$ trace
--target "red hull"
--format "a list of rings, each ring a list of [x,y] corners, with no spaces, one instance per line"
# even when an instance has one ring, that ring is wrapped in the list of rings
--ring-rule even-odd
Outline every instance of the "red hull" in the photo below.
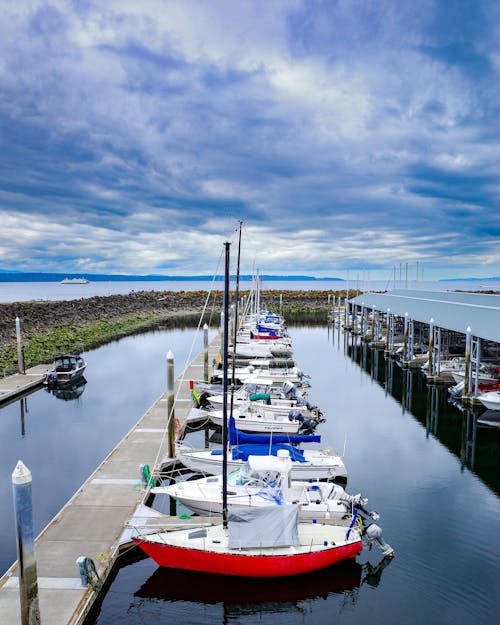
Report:
[[[255,335],[251,338],[254,340],[276,340],[282,337],[279,336],[276,336],[260,335]]]
[[[264,556],[218,553],[190,549],[145,541],[134,538],[134,542],[160,566],[200,572],[243,577],[275,577],[299,575],[325,568],[343,560],[356,557],[362,550],[362,541],[339,547],[317,552],[286,556]]]

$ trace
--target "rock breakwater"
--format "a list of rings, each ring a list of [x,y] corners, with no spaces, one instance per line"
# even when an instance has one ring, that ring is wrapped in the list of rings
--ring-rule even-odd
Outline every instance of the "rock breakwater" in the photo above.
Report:
[[[56,355],[68,351],[84,351],[125,335],[140,332],[155,326],[196,325],[208,299],[204,320],[212,326],[218,326],[222,300],[222,291],[214,291],[209,295],[207,291],[141,291],[128,294],[86,298],[66,301],[20,302],[0,304],[0,373],[9,373],[17,369],[15,318],[20,317],[26,367],[52,361]],[[281,295],[282,311],[289,321],[325,321],[328,310],[328,296],[344,296],[342,291],[270,291],[263,292],[262,301],[267,308],[278,309]],[[248,295],[248,291],[243,291],[242,296]]]

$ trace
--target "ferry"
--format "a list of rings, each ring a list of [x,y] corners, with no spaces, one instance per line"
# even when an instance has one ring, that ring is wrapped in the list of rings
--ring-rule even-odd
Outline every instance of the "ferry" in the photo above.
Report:
[[[61,284],[88,284],[89,280],[83,277],[79,278],[67,278],[67,277],[61,281]]]

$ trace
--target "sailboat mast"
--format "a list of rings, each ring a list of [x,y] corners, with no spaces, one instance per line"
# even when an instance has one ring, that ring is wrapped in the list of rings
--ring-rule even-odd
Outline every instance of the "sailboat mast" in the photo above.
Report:
[[[235,299],[235,308],[234,333],[232,359],[232,375],[231,392],[230,415],[234,415],[233,414],[235,383],[235,375],[236,353],[236,348],[238,325],[238,310],[240,270],[241,239],[242,229],[242,222],[240,219],[239,224],[239,237],[238,244],[237,267],[236,276]]]
[[[224,316],[223,359],[223,417],[222,438],[223,452],[222,475],[222,489],[223,527],[226,528],[228,524],[227,485],[227,464],[228,442],[227,392],[228,382],[228,349],[229,319],[229,277],[230,269],[229,265],[230,255],[230,242],[224,242],[225,252],[225,265],[224,288],[224,300],[223,302]]]

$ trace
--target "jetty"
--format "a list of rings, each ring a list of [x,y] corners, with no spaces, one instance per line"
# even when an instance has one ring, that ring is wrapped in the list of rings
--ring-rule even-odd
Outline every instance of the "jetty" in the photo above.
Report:
[[[140,471],[144,465],[150,466],[154,477],[167,464],[176,462],[175,458],[168,458],[168,441],[165,435],[171,398],[168,389],[136,423],[39,535],[36,540],[36,558],[40,619],[41,625],[78,625],[84,621],[122,550],[128,549],[126,525],[138,521],[167,529],[175,529],[181,526],[198,526],[211,522],[207,518],[185,519],[163,515],[140,520],[141,503],[147,486]],[[189,421],[193,406],[189,380],[202,378],[207,361],[212,362],[220,345],[220,336],[216,338],[195,357],[175,381],[174,387],[176,428],[179,435]],[[11,625],[21,625],[18,566],[16,561],[0,579],[0,622]],[[27,372],[6,378],[0,382],[0,392],[20,394],[41,383],[40,375],[46,371],[47,366],[41,365]],[[81,563],[92,561],[95,565],[95,583],[89,583],[76,562],[79,558]],[[26,386],[29,379],[32,386]]]

